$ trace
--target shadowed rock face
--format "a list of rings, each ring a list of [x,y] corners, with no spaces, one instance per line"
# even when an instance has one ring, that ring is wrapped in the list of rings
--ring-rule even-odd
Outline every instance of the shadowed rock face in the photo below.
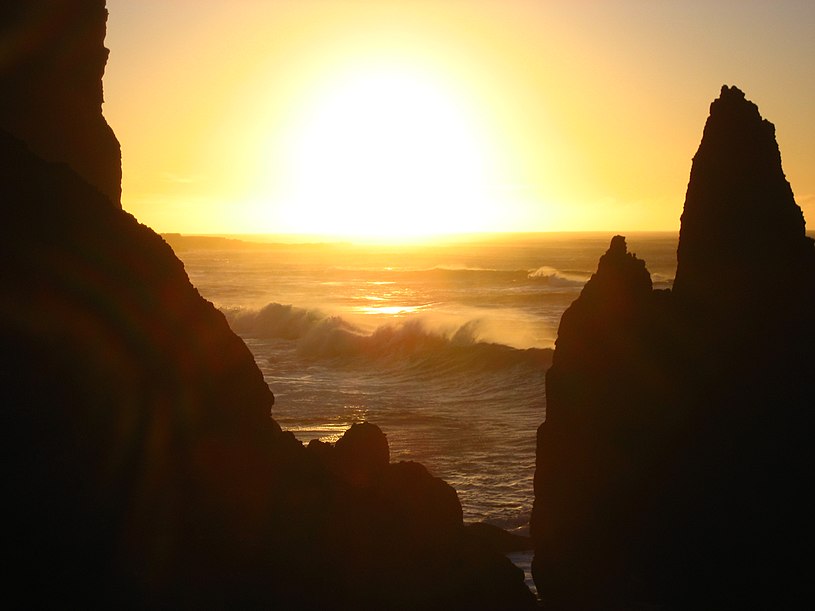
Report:
[[[583,291],[562,317],[552,366],[547,373],[547,420],[538,430],[535,488],[536,495],[531,524],[536,553],[533,570],[538,587],[548,605],[592,609],[624,600],[642,577],[635,569],[646,552],[639,541],[631,540],[631,523],[644,521],[650,508],[641,501],[640,488],[655,477],[651,456],[659,449],[653,437],[665,408],[659,398],[664,378],[656,345],[663,305],[660,293],[654,293],[644,262],[628,252],[624,237],[616,236]]]
[[[5,517],[16,526],[4,542],[15,550],[13,567],[5,573],[22,578],[40,575],[43,599],[62,593],[75,602],[105,599],[118,591],[124,598],[135,584],[145,580],[161,592],[171,579],[184,580],[174,567],[187,565],[197,553],[217,563],[239,563],[245,544],[220,549],[213,539],[238,540],[263,525],[271,503],[269,442],[281,433],[269,416],[274,399],[245,344],[229,330],[225,318],[193,288],[168,245],[64,166],[41,161],[14,137],[0,131],[0,197],[5,211],[0,233],[0,275],[4,280],[0,304],[0,403],[4,407],[2,432]]]
[[[813,423],[811,408],[815,399],[815,368],[810,354],[815,341],[815,261],[812,241],[805,237],[803,218],[783,173],[773,128],[738,89],[725,87],[713,105],[691,172],[680,236],[677,276],[673,291],[652,291],[644,264],[625,252],[623,239],[615,236],[597,271],[561,321],[553,364],[547,375],[547,419],[539,428],[532,528],[536,551],[533,573],[544,600],[554,609],[628,608],[645,603],[668,608],[765,608],[794,601],[805,589],[806,548],[800,537],[808,531],[812,505],[804,496],[811,483],[812,455],[807,435]]]
[[[267,536],[276,483],[273,448],[284,441],[269,413],[274,399],[246,346],[229,328],[224,317],[191,286],[182,265],[162,239],[119,208],[120,168],[118,143],[101,114],[106,10],[103,1],[6,1],[0,8],[3,51],[0,69],[0,268],[0,404],[2,408],[4,517],[14,526],[4,539],[4,577],[29,604],[112,605],[125,601],[131,607],[158,601],[179,603],[195,591],[202,597],[236,592],[258,563],[255,538]]]
[[[99,189],[114,205],[119,206],[121,193],[120,145],[101,113],[103,100],[102,79],[109,52],[104,46],[107,15],[105,0],[5,0],[0,7],[0,93],[0,127],[25,142],[32,151],[45,160],[67,163],[87,182]]]

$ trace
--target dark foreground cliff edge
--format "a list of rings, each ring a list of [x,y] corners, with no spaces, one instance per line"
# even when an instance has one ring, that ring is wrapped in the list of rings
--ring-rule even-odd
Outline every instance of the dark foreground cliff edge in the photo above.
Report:
[[[354,425],[335,446],[315,442],[305,448],[271,419],[273,397],[245,344],[228,328],[225,318],[195,290],[167,243],[119,207],[119,146],[101,114],[101,78],[107,53],[103,46],[106,12],[103,0],[14,0],[0,7],[0,207],[0,383],[3,521],[2,576],[4,597],[25,607],[96,608],[471,609],[531,609],[536,606],[519,570],[495,549],[495,535],[465,528],[456,491],[415,463],[390,463],[386,436],[373,424]]]
[[[536,550],[532,573],[547,609],[749,609],[790,608],[811,604],[810,577],[812,431],[815,396],[815,250],[782,169],[773,127],[736,87],[724,87],[713,104],[693,163],[682,218],[676,279],[672,291],[653,291],[645,263],[627,251],[624,237],[616,236],[580,296],[562,316],[552,367],[547,374],[547,416],[538,433],[532,532]]]

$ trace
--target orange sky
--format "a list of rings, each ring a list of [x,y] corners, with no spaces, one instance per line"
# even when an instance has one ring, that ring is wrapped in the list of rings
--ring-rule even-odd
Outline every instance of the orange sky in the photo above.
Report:
[[[815,3],[807,1],[645,1],[503,1],[195,0],[107,0],[110,13],[106,45],[112,50],[105,78],[105,114],[123,145],[123,206],[155,230],[191,233],[322,233],[400,236],[461,231],[677,230],[691,163],[710,104],[724,83],[738,85],[776,126],[785,172],[812,228],[815,210]]]

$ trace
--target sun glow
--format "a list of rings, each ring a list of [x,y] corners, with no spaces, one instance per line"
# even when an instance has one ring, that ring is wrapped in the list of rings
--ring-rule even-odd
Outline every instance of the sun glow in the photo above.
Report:
[[[687,3],[599,2],[509,0],[469,2],[427,0],[335,1],[110,0],[106,44],[111,51],[104,78],[104,114],[122,144],[124,208],[158,231],[191,233],[362,234],[385,241],[437,232],[480,232],[677,230],[690,165],[708,105],[724,82],[741,86],[776,123],[787,175],[811,225],[815,214],[815,123],[811,119],[815,90],[811,3],[738,2],[710,3],[688,10]]]
[[[442,82],[416,70],[360,70],[334,79],[314,92],[313,101],[305,106],[281,138],[284,168],[279,184],[269,186],[281,231],[386,238],[411,238],[443,233],[486,230],[497,219],[497,207],[492,199],[495,170],[489,147],[466,100],[458,98]]]

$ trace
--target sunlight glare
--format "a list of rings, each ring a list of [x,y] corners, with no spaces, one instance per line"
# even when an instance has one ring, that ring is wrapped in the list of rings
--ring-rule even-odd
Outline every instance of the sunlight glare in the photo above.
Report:
[[[285,142],[287,166],[281,196],[283,230],[304,233],[388,238],[407,237],[488,229],[497,215],[496,205],[490,201],[490,151],[463,101],[455,97],[442,83],[416,71],[365,71],[337,79],[306,108],[290,130]]]

